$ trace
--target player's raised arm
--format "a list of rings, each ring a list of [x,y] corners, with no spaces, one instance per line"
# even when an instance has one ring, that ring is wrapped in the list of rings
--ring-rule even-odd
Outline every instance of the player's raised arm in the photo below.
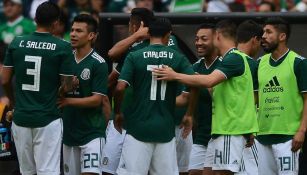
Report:
[[[113,61],[118,61],[123,58],[125,54],[134,43],[144,41],[142,40],[149,39],[148,29],[148,25],[149,23],[153,18],[153,12],[145,8],[134,8],[131,12],[131,14],[129,24],[129,32],[130,36],[125,39],[122,40],[117,43],[109,50],[108,54],[109,58]]]

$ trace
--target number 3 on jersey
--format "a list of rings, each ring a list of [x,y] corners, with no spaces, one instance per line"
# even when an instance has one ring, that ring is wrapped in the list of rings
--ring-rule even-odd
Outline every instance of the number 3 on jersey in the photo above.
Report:
[[[155,77],[152,73],[151,87],[150,94],[150,100],[156,100],[157,96],[157,82],[156,75]],[[161,82],[161,90],[160,92],[162,102],[164,99],[165,101],[165,95],[167,86],[167,82],[163,80]],[[162,65],[147,65],[147,69],[148,71],[152,71],[152,69],[157,68],[162,68]]]
[[[25,62],[30,62],[34,63],[34,69],[26,69],[26,74],[34,76],[34,83],[32,84],[22,84],[22,90],[35,91],[39,91],[40,89],[40,77],[41,63],[42,57],[38,56],[32,56],[26,55],[25,58]]]

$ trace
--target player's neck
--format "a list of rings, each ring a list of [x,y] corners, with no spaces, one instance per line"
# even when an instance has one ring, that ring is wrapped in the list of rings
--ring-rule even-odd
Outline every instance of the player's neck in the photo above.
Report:
[[[83,58],[89,54],[92,50],[91,46],[89,45],[90,46],[86,46],[81,48],[77,48],[75,54],[75,59],[78,61],[82,60]]]
[[[228,53],[231,49],[236,48],[235,45],[235,43],[225,43],[225,45],[219,48],[220,50],[221,56],[224,57],[226,53]]]
[[[51,27],[47,27],[41,26],[38,25],[36,29],[36,32],[43,33],[51,33],[52,29]]]
[[[247,44],[249,43],[239,43],[237,47],[238,49],[239,50],[244,53],[251,57],[255,57],[251,54],[251,48],[250,50],[251,47]]]
[[[212,55],[205,56],[205,65],[208,67],[210,67],[215,60],[217,59],[218,55],[218,54],[214,52],[215,53],[210,54]]]
[[[163,40],[162,38],[152,37],[150,39],[150,45],[156,45],[154,44],[164,45]]]
[[[281,45],[280,43],[279,47],[278,47],[272,52],[271,57],[275,60],[281,59],[279,58],[284,55],[285,55],[285,53],[289,50],[287,46],[285,45]]]

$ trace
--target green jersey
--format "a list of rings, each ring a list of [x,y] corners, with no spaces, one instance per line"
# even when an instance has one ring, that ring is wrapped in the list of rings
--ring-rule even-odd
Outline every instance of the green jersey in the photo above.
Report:
[[[83,108],[71,106],[68,106],[63,108],[63,122],[64,126],[63,141],[64,144],[70,146],[79,146],[84,145],[94,139],[100,137],[104,137],[105,133],[105,118],[103,115],[101,106],[88,108]],[[82,98],[91,96],[95,94],[107,95],[107,82],[108,72],[107,65],[104,59],[93,50],[79,62],[76,61],[74,67],[74,71],[79,81],[79,87],[73,92],[68,93],[67,97],[78,98]]]
[[[72,65],[73,61],[73,56],[71,47],[69,43],[52,36],[50,33],[40,33],[36,32],[31,35],[19,37],[16,37],[9,46],[5,57],[4,66],[13,68],[16,78],[16,86],[15,93],[16,103],[13,120],[17,125],[25,127],[41,127],[45,126],[54,120],[59,118],[59,111],[56,105],[57,95],[58,89],[60,85],[60,75],[73,75]]]
[[[166,65],[172,68],[177,72],[188,74],[193,74],[194,72],[190,64],[184,55],[164,45],[155,44],[129,54],[126,59],[119,80],[127,82],[133,89],[133,101],[126,114],[129,119],[127,121],[127,133],[139,140],[145,142],[168,142],[173,138],[175,134],[174,114],[177,86],[178,88],[178,83],[174,81],[166,82],[168,81],[157,81],[155,76],[151,72],[152,69]]]
[[[262,57],[259,66],[259,84],[260,88],[259,95],[259,124],[260,130],[258,138],[259,141],[264,144],[277,144],[292,139],[293,135],[296,133],[301,121],[301,115],[303,108],[303,99],[301,94],[307,91],[307,79],[305,75],[307,68],[305,62],[307,61],[294,52],[289,50],[288,52],[276,61],[271,58],[271,54],[268,54]]]
[[[207,146],[209,141],[211,138],[211,134],[212,112],[212,98],[207,88],[201,88],[199,92],[198,102],[194,116],[196,121],[194,122],[195,124],[193,136],[193,143],[196,144]],[[201,59],[195,63],[194,62],[193,68],[196,73],[200,74],[207,75],[213,72],[219,65],[221,61],[219,58],[215,58],[217,59],[210,65],[209,66],[205,65],[205,59]]]
[[[220,71],[228,78],[225,81],[217,85],[213,89],[213,103],[212,114],[213,112],[212,121],[212,134],[233,135],[238,135],[258,132],[258,128],[256,116],[256,112],[254,104],[253,85],[253,81],[251,73],[247,59],[246,60],[247,55],[235,49],[232,49],[226,53],[223,57],[223,61],[221,62],[221,66],[216,69]],[[238,60],[242,61],[244,70],[243,74],[234,76],[234,73],[231,78],[223,70],[225,70],[225,65],[223,66],[223,62],[229,59]]]
[[[33,21],[22,16],[21,16],[18,18],[13,22],[7,22],[1,25],[0,28],[0,40],[9,45],[14,38],[14,37],[23,35],[27,35],[33,33],[35,30],[35,25]]]

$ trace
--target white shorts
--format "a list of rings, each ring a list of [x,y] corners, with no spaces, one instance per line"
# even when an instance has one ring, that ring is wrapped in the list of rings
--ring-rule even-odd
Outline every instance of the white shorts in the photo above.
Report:
[[[101,174],[102,154],[102,149],[104,145],[105,141],[104,138],[97,138],[82,146],[67,146],[63,143],[63,152],[64,174],[67,175],[78,175],[82,173],[92,173]]]
[[[202,145],[194,144],[193,143],[190,156],[189,165],[189,170],[203,170],[204,168],[204,164],[207,152],[207,147]]]
[[[246,141],[246,139],[241,135],[236,136],[232,135],[222,135],[214,139],[212,139],[212,143],[214,158],[212,166],[212,170],[228,170],[232,172],[239,172],[241,164],[241,161],[243,157],[243,151],[245,147]]]
[[[214,155],[215,157],[214,152],[215,152],[214,150],[213,139],[211,138],[208,143],[207,150],[205,156],[203,167],[206,168],[212,168],[214,160]]]
[[[35,174],[40,175],[60,175],[60,161],[62,138],[62,119],[57,119],[47,125],[47,126],[39,128],[31,128],[23,127],[16,125],[13,121],[12,128],[12,132],[15,143],[21,174],[26,175],[31,175]]]
[[[182,136],[183,128],[179,129],[179,125],[178,127],[177,125],[175,129],[176,143],[177,160],[179,172],[188,172],[189,168],[189,159],[192,148],[193,140],[192,136],[192,132],[184,139]]]
[[[114,174],[115,174],[116,170],[118,167],[122,151],[122,149],[124,141],[126,134],[126,130],[123,129],[121,134],[115,129],[114,125],[113,120],[110,120],[107,127],[106,132],[106,143],[103,150],[102,155],[102,171],[107,173]]]
[[[236,175],[258,175],[258,150],[257,145],[259,144],[257,140],[255,138],[253,146],[251,147],[244,148],[243,153],[243,158],[242,158],[240,170]]]
[[[268,145],[264,145],[260,143],[259,143],[258,147],[259,155],[259,174],[264,175],[272,175],[270,174],[279,175],[297,175],[298,173],[299,168],[298,164],[299,154],[300,151],[294,152],[291,151],[292,144],[292,140],[286,141],[288,142],[278,144]]]
[[[124,143],[121,157],[119,166],[117,170],[117,175],[147,175],[149,171],[150,175],[179,175],[178,168],[176,161],[176,154],[175,137],[170,142],[164,143],[156,143],[142,142],[137,140],[133,137],[127,133]]]

